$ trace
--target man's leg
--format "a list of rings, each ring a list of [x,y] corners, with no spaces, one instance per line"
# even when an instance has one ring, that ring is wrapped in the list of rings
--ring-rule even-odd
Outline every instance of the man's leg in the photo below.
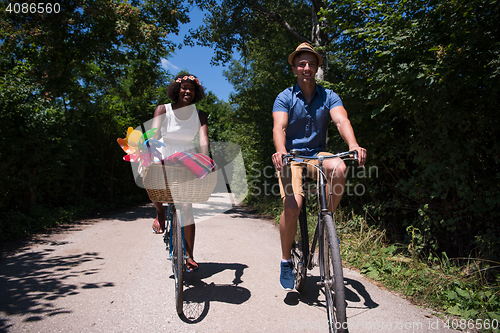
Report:
[[[328,182],[328,186],[326,190],[328,201],[328,208],[330,212],[334,212],[340,202],[343,195],[345,186],[347,169],[345,163],[341,159],[337,158],[333,158],[331,159],[326,159],[323,164],[324,170],[327,177]]]
[[[291,258],[291,249],[297,228],[297,221],[303,201],[302,194],[302,167],[297,164],[285,169],[279,174],[280,188],[283,200],[283,211],[280,220],[280,236],[282,252],[280,283],[283,289],[288,290],[292,290],[294,286],[293,265]]]
[[[302,205],[303,201],[303,197],[300,195],[288,195],[283,198],[283,202],[284,208],[280,218],[280,234],[282,253],[282,259],[287,260],[291,260],[291,251],[292,245],[297,229],[297,221]]]
[[[293,273],[293,263],[291,259],[291,250],[297,227],[297,221],[303,201],[302,195],[295,194],[297,195],[288,195],[283,198],[284,209],[280,219],[280,236],[282,252],[280,284],[284,290],[293,290],[295,283]]]

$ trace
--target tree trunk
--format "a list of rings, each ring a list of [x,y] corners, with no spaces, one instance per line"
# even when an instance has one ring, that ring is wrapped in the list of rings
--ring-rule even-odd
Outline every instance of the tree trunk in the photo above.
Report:
[[[311,14],[312,25],[311,40],[315,48],[326,46],[327,42],[327,37],[321,29],[327,22],[323,22],[320,24],[318,17],[318,13],[323,4],[322,1],[313,1],[311,8],[312,13]],[[323,51],[317,50],[323,58],[323,63],[322,67],[319,67],[316,75],[316,79],[322,81],[324,80],[324,76],[328,69],[328,59],[327,54]]]

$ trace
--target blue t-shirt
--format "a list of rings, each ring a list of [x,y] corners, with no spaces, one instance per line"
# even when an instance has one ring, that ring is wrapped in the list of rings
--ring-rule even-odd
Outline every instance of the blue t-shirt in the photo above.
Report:
[[[331,90],[325,88],[316,84],[316,88],[310,103],[308,105],[297,83],[294,86],[286,89],[279,94],[276,99],[273,106],[273,112],[288,112],[288,126],[286,132],[286,142],[285,146],[287,150],[296,149],[303,155],[313,156],[322,151],[326,151],[326,142],[328,125],[331,118],[330,111],[334,107],[343,105],[339,96]]]

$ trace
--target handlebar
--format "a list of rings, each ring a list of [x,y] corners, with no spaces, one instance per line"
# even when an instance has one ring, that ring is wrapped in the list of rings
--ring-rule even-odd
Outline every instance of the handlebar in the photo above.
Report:
[[[289,154],[282,156],[283,161],[283,165],[287,165],[290,161],[301,162],[306,162],[303,160],[318,160],[321,158],[325,159],[332,158],[352,159],[358,161],[358,151],[354,150],[335,154],[331,155],[313,156],[307,156],[299,155],[299,150],[292,149]]]

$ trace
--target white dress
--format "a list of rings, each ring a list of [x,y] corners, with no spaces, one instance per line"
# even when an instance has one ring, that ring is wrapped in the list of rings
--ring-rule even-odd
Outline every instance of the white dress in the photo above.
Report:
[[[186,120],[182,120],[176,117],[171,105],[172,104],[165,104],[166,109],[165,118],[162,123],[160,128],[161,132],[161,140],[166,146],[161,148],[162,157],[165,158],[177,152],[188,152],[195,153],[195,145],[193,141],[201,127],[197,110],[195,105],[190,105],[180,109],[184,113],[191,113],[191,116]]]

